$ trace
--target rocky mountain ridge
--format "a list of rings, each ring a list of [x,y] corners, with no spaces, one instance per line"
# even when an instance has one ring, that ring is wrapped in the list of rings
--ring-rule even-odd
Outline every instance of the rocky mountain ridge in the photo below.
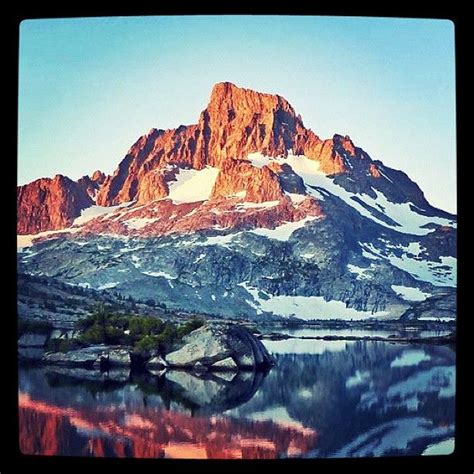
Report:
[[[134,144],[111,177],[98,173],[75,182],[62,177],[18,187],[19,268],[24,272],[43,275],[98,289],[113,288],[118,292],[140,298],[154,297],[170,307],[219,315],[254,317],[275,314],[286,317],[359,319],[367,317],[408,317],[411,306],[425,300],[423,312],[412,312],[436,318],[439,293],[453,295],[456,284],[456,216],[430,206],[419,187],[404,173],[373,159],[346,136],[335,134],[332,139],[322,140],[307,127],[288,102],[278,95],[263,94],[226,83],[215,85],[208,105],[196,124],[169,130],[153,129]],[[443,305],[441,318],[455,317],[455,305]]]

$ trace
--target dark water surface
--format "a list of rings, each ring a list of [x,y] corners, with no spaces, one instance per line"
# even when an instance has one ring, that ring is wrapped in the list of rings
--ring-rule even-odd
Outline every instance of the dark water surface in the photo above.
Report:
[[[104,373],[48,367],[21,369],[19,374],[20,430],[20,449],[27,454],[154,458],[253,458],[306,457],[343,457],[442,454],[451,453],[454,445],[455,353],[450,347],[418,344],[400,344],[376,341],[332,341],[291,339],[264,342],[277,358],[277,365],[267,374],[240,372],[236,375],[227,373],[198,376],[179,371],[150,375],[130,375],[127,370]]]

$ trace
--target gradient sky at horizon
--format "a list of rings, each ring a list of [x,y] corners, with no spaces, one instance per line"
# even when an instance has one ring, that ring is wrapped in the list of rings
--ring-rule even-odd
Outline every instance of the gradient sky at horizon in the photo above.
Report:
[[[228,80],[239,86],[284,96],[302,116],[304,123],[322,138],[330,138],[334,133],[349,134],[356,144],[388,166],[404,171],[417,182],[433,205],[452,212],[456,212],[456,171],[454,27],[449,20],[436,20],[341,17],[178,16],[174,17],[129,17],[78,19],[26,20],[20,26],[18,173],[18,184],[61,173],[75,179],[99,169],[111,174],[136,139],[152,128],[174,128],[182,124],[196,123],[200,112],[205,109],[213,84]]]

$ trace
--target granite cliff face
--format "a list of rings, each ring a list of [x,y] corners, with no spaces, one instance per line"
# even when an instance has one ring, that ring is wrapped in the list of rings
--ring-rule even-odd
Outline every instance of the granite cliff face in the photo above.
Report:
[[[169,130],[153,130],[138,139],[110,177],[98,171],[75,182],[61,176],[39,180],[18,188],[18,233],[20,237],[19,269],[27,273],[40,274],[96,289],[112,288],[126,295],[160,300],[171,308],[217,315],[256,317],[269,314],[306,319],[384,317],[454,317],[456,276],[456,217],[429,205],[420,188],[405,174],[372,158],[346,136],[336,134],[324,141],[304,125],[301,118],[284,98],[240,88],[230,83],[219,83],[213,88],[207,108],[200,114],[197,124]],[[62,234],[36,236],[39,232],[61,229]],[[441,304],[445,294],[453,304]]]
[[[87,187],[73,181],[63,175],[57,175],[53,178],[41,178],[31,183],[17,188],[17,210],[18,214],[17,227],[18,234],[38,233],[47,230],[58,230],[69,226],[75,217],[80,215],[81,210],[91,206],[93,202],[87,191]]]

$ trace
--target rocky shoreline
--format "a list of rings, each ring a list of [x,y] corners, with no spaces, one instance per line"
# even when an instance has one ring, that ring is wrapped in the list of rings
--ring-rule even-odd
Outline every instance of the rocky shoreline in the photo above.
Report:
[[[162,354],[157,351],[134,351],[132,347],[118,345],[112,346],[103,344],[91,345],[82,348],[66,351],[35,353],[34,349],[41,350],[47,338],[30,335],[23,335],[19,344],[19,354],[20,360],[27,360],[48,365],[97,370],[107,370],[117,368],[127,368],[138,371],[144,371],[170,369],[176,369],[198,371],[215,371],[266,370],[274,364],[274,360],[260,340],[244,327],[234,324],[224,324],[207,324],[193,331],[183,338],[182,342],[166,354]]]

